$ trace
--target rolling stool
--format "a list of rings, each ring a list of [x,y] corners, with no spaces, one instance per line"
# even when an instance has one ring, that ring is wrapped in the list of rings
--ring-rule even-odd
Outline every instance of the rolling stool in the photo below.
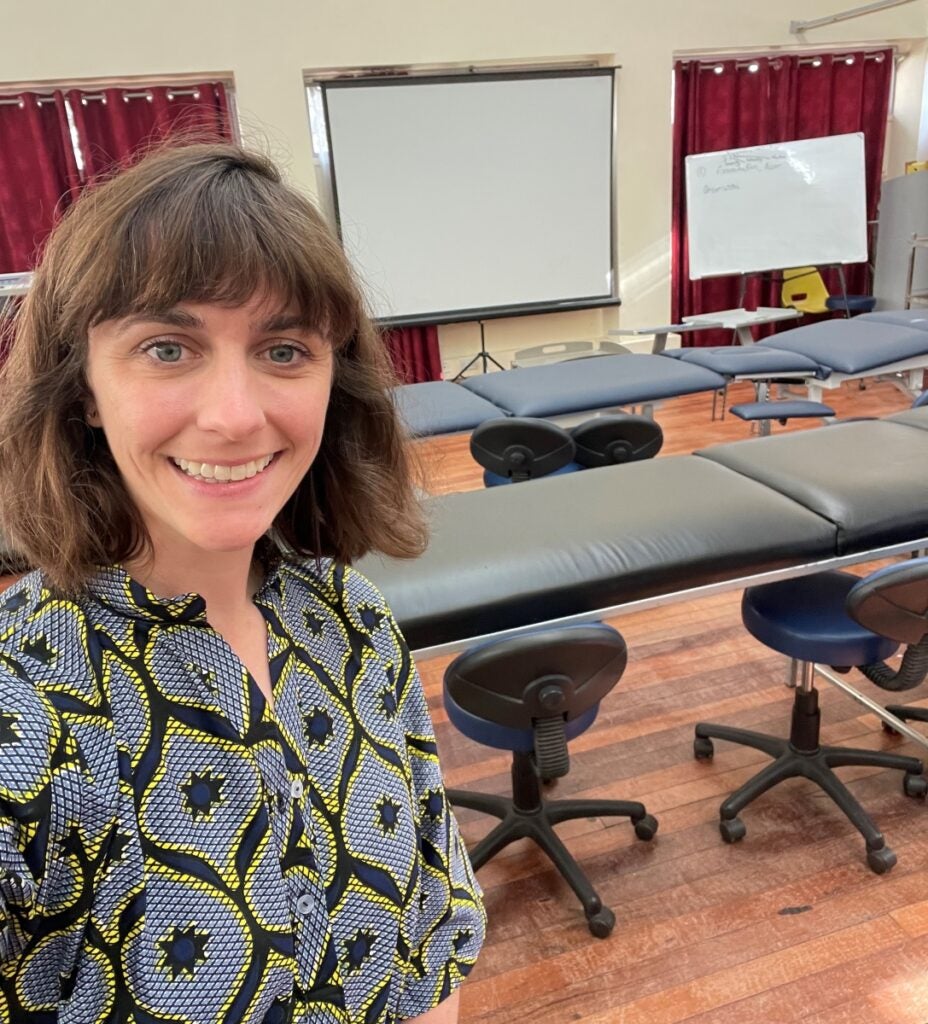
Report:
[[[887,752],[820,745],[820,716],[814,678],[814,662],[837,666],[864,666],[863,673],[874,670],[904,642],[916,643],[927,630],[924,611],[928,598],[928,559],[919,559],[886,568],[864,579],[836,570],[749,588],[742,597],[742,617],[747,630],[765,645],[799,662],[799,680],[794,696],[791,730],[788,739],[716,724],[698,723],[695,730],[694,754],[703,761],[713,757],[713,738],[722,739],[763,751],[775,759],[721,803],[719,828],[724,841],[736,843],[747,833],[738,813],[763,793],[788,777],[803,776],[818,785],[840,808],[865,838],[868,865],[878,875],[891,869],[897,860],[875,824],[832,769],[853,764],[903,770],[903,791],[910,796],[924,796],[928,787],[920,760]],[[903,609],[912,603],[921,605],[921,615]]]
[[[484,485],[490,487],[525,481],[548,475],[578,471],[583,467],[574,462],[575,443],[564,429],[547,420],[527,417],[508,417],[488,421],[477,427],[470,438],[470,451],[476,462],[484,468]]]
[[[591,933],[600,939],[609,936],[616,918],[599,896],[552,826],[576,818],[612,815],[631,818],[637,838],[651,841],[659,825],[640,802],[584,799],[544,800],[540,782],[564,776],[570,771],[567,743],[592,725],[601,702],[623,674],[628,656],[623,636],[605,624],[546,629],[482,645],[460,655],[447,668],[444,677],[444,704],[451,722],[468,738],[492,748],[512,751],[512,798],[451,789],[447,795],[452,804],[495,816],[501,822],[469,852],[476,871],[500,850],[519,838],[530,837],[546,853],[581,901]]]

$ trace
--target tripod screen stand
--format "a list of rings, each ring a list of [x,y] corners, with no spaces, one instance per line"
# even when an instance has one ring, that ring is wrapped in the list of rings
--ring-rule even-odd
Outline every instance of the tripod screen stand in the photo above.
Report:
[[[480,351],[476,353],[472,359],[452,378],[452,382],[456,382],[460,380],[469,369],[478,361],[482,361],[482,373],[488,373],[488,363],[492,363],[500,370],[506,369],[491,354],[487,352],[485,342],[485,325],[483,320],[479,321],[480,331]]]

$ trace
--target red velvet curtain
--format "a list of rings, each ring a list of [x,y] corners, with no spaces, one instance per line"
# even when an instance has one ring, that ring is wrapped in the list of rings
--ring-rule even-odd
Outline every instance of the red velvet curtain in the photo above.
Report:
[[[816,56],[808,54],[733,61],[679,61],[675,66],[672,256],[672,320],[677,323],[685,315],[737,307],[742,283],[737,276],[690,281],[688,273],[684,162],[689,154],[862,131],[865,137],[868,221],[876,219],[893,65],[893,50]],[[780,305],[780,283],[753,276],[747,280],[746,305]],[[868,293],[870,284],[867,264],[845,267],[848,293]],[[685,344],[701,345],[730,344],[730,332],[706,331],[683,336]],[[831,291],[839,291],[836,272],[828,271],[825,277]]]
[[[76,196],[80,183],[76,162],[70,140],[63,95],[60,91],[48,96],[25,92],[18,96],[4,97],[0,107],[0,273],[16,273],[32,269],[41,246],[59,215]]]
[[[440,380],[442,375],[437,326],[423,326],[417,327],[397,328],[384,332],[384,339],[398,376],[403,383],[411,383],[435,380]]]
[[[66,93],[72,110],[84,166],[85,179],[89,182],[119,166],[131,162],[133,156],[170,136],[182,136],[188,139],[201,141],[233,138],[226,91],[222,83],[203,83],[190,86],[161,86],[135,89],[122,87],[93,90],[72,89]]]

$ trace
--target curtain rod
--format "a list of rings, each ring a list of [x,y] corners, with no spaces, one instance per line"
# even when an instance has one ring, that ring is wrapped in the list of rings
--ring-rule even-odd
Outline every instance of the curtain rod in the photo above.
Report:
[[[794,20],[790,22],[789,28],[790,34],[798,34],[810,29],[835,23],[912,2],[912,0],[875,0],[877,1],[860,7],[851,9],[817,19],[806,21],[800,21]]]
[[[820,47],[806,46],[801,49],[784,49],[731,52],[714,54],[710,53],[686,52],[673,56],[676,63],[699,63],[713,65],[726,61],[733,61],[747,63],[760,59],[793,58],[798,57],[801,61],[827,57],[843,57],[862,53],[866,59],[871,59],[889,50],[894,51],[896,57],[901,59],[905,57],[892,42],[853,46],[846,45],[826,44]]]
[[[681,60],[682,63],[697,63],[701,70],[710,70],[721,69],[723,64],[729,61],[734,61],[736,69],[758,70],[758,60],[767,59],[774,67],[778,67],[780,61],[793,55],[778,54],[776,55],[760,55],[753,57],[728,58],[723,57],[706,60]],[[845,51],[819,54],[800,57],[797,63],[801,66],[821,66],[824,62],[824,57],[831,57],[834,61],[852,63],[859,54]],[[885,56],[880,52],[865,52],[862,56],[864,60],[883,61]]]
[[[200,89],[167,88],[166,98],[171,101],[179,97],[189,96],[195,99],[200,99]],[[0,96],[0,106],[18,106],[21,110],[25,105],[25,101],[21,94],[13,96]],[[123,93],[122,98],[125,102],[135,99],[144,99],[150,102],[154,99],[151,91],[134,92],[128,90]],[[104,93],[97,93],[89,92],[81,94],[81,102],[85,105],[90,101],[100,101],[106,104],[106,97]],[[35,96],[38,105],[56,102],[53,94],[34,93],[30,90],[23,91]]]

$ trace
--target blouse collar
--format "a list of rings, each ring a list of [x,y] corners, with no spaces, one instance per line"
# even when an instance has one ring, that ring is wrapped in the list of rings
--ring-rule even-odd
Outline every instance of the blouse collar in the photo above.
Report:
[[[110,610],[127,617],[152,622],[163,625],[183,625],[208,626],[205,599],[197,593],[189,593],[166,597],[159,597],[128,574],[122,566],[114,565],[102,568],[88,581],[87,590],[93,598]],[[255,599],[270,597],[277,588],[278,569],[272,568],[268,573]]]

